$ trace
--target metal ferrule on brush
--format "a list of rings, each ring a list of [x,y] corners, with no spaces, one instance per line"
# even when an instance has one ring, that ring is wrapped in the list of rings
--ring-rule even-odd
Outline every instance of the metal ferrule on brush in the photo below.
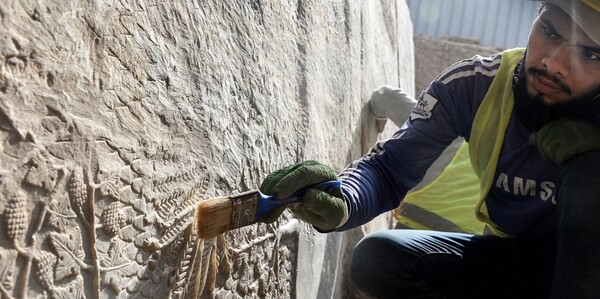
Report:
[[[231,197],[232,207],[233,205],[231,228],[237,228],[256,223],[256,218],[259,200],[259,193],[255,191],[248,191],[232,196]]]

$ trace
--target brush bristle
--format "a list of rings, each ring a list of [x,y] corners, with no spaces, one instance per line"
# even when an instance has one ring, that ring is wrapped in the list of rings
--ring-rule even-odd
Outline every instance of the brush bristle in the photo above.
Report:
[[[219,197],[201,201],[196,205],[195,218],[196,232],[199,237],[205,239],[214,237],[229,230],[231,225],[233,209],[233,205],[230,197]]]

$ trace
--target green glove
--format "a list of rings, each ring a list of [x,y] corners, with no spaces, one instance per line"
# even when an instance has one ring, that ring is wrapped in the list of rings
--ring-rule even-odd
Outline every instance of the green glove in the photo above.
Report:
[[[591,123],[574,117],[562,117],[545,125],[537,132],[532,133],[529,138],[530,143],[536,145],[541,155],[544,159],[552,161],[562,167],[565,162],[583,153],[600,150],[600,126]]]
[[[331,180],[337,179],[336,173],[327,166],[315,161],[309,160],[293,165],[285,167],[268,175],[261,185],[260,190],[262,193],[274,196],[278,198],[286,198],[290,196],[295,192],[307,186]],[[309,189],[304,195],[301,203],[297,204],[292,207],[292,212],[300,219],[315,226],[320,229],[326,231],[335,229],[347,215],[347,207],[342,192],[341,188],[338,188],[330,193],[314,189]],[[269,223],[275,221],[286,208],[280,208],[262,217],[259,221]]]

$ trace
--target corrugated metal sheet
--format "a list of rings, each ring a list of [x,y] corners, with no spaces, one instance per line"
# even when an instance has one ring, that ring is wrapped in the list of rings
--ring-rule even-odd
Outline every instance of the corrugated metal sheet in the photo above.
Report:
[[[426,34],[435,39],[445,36],[474,37],[479,38],[481,44],[506,48],[525,47],[530,26],[537,15],[537,1],[513,0],[407,0],[415,35]]]

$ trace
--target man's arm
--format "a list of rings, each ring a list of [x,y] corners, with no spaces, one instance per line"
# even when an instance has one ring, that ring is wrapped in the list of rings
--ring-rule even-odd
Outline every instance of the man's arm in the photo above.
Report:
[[[458,137],[464,137],[468,140],[473,118],[494,77],[500,60],[500,56],[494,56],[490,58],[476,57],[455,64],[439,76],[420,97],[409,118],[391,138],[377,143],[367,155],[349,165],[340,175],[344,196],[348,206],[349,214],[348,222],[336,230],[344,230],[364,224],[380,214],[397,207],[408,191],[421,181],[427,170],[449,144]]]

